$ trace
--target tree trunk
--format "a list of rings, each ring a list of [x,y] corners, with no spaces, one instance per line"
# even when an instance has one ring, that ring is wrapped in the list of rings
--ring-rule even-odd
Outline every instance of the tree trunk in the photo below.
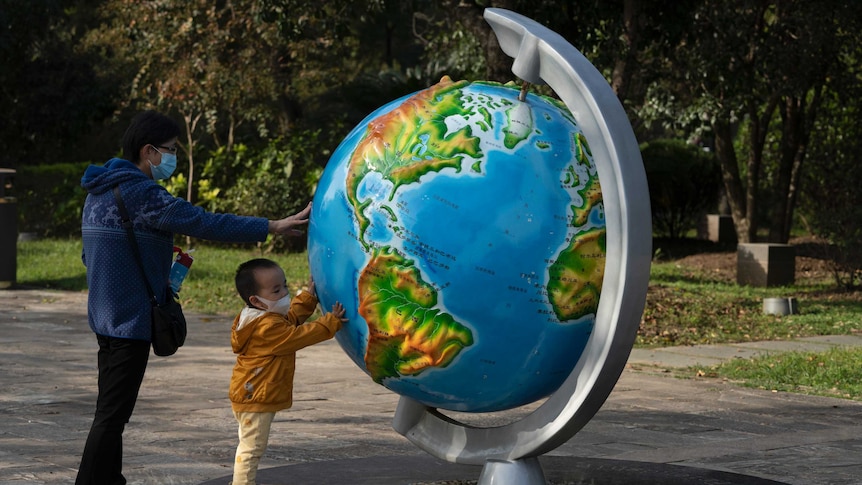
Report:
[[[805,101],[808,97],[788,99],[785,104],[785,112],[782,117],[784,122],[780,166],[779,170],[783,177],[786,170],[786,182],[780,179],[776,186],[776,191],[783,202],[783,212],[779,213],[777,209],[774,213],[774,218],[782,217],[781,227],[776,226],[770,228],[770,241],[786,243],[789,239],[799,190],[803,164],[806,157],[810,137],[822,100],[822,94],[825,87],[822,82],[814,91],[810,104],[806,108]]]
[[[778,98],[773,96],[761,116],[757,110],[757,104],[751,102],[748,107],[750,128],[749,149],[746,171],[746,183],[744,188],[746,196],[746,217],[749,222],[748,231],[748,242],[756,242],[759,223],[757,216],[760,199],[760,184],[763,161],[763,153],[768,129]]]
[[[807,148],[807,140],[799,149],[793,163],[793,167],[791,173],[791,182],[788,191],[787,198],[788,202],[787,211],[785,215],[785,232],[783,241],[789,241],[790,235],[790,231],[792,228],[794,214],[799,191],[802,169],[802,164],[806,156]],[[806,134],[805,139],[809,138]]]
[[[640,2],[633,0],[624,0],[623,5],[623,25],[622,40],[625,47],[622,55],[617,58],[612,73],[611,86],[619,99],[626,100],[631,77],[631,70],[627,67],[636,65],[636,57],[639,39],[639,26],[638,19]]]
[[[804,117],[804,109],[800,98],[788,96],[785,100],[781,113],[782,123],[782,138],[780,144],[778,166],[773,190],[775,201],[770,219],[769,242],[780,243],[786,243],[789,238],[789,222],[788,217],[790,205],[790,192],[793,170],[801,144],[801,130]]]
[[[712,124],[712,128],[715,135],[715,142],[716,156],[720,164],[725,191],[739,242],[743,243],[752,241],[749,230],[750,222],[747,216],[745,192],[743,188],[736,156],[733,145],[734,135],[729,122],[717,121]]]
[[[237,125],[236,118],[232,112],[229,115],[229,123],[227,139],[227,145],[226,147],[228,151],[232,151],[234,146],[235,138],[235,130]]]
[[[764,151],[769,127],[779,100],[778,96],[772,96],[763,111],[759,113],[758,108],[759,104],[752,102],[748,104],[748,120],[750,132],[748,158],[746,164],[746,181],[743,188],[745,195],[745,217],[747,221],[747,229],[746,242],[756,242],[759,223],[757,217],[759,205],[761,201],[761,186],[760,188]]]
[[[187,135],[186,149],[189,165],[187,185],[187,200],[189,203],[193,203],[194,161],[193,157],[195,141],[194,140],[194,134],[196,130],[196,126],[202,115],[201,114],[193,115],[190,113],[183,113],[183,117],[186,125],[186,137]],[[186,236],[186,243],[188,247],[192,246],[191,236]]]

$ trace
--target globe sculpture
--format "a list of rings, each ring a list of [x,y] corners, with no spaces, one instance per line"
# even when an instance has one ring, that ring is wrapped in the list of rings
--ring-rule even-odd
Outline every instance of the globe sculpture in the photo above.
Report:
[[[484,465],[478,484],[544,485],[545,480],[538,457],[567,441],[593,417],[613,389],[631,350],[645,302],[652,253],[649,197],[639,149],[624,110],[602,75],[570,43],[537,22],[508,10],[489,8],[484,11],[503,52],[514,59],[512,73],[528,83],[550,85],[560,101],[496,83],[441,80],[438,84],[391,102],[373,112],[338,145],[319,183],[309,226],[309,261],[322,306],[343,302],[349,321],[336,337],[347,354],[369,377],[400,395],[392,427],[428,453],[451,462]],[[464,424],[442,411],[491,412],[544,399],[515,422],[486,428]]]
[[[336,337],[343,349],[377,383],[432,407],[469,412],[497,411],[536,401],[557,389],[576,364],[592,331],[601,290],[605,257],[605,230],[600,186],[587,141],[563,102],[531,94],[519,101],[519,88],[484,82],[454,82],[446,78],[432,87],[384,105],[356,127],[334,152],[318,186],[311,220],[309,254],[313,276],[324,307],[337,300],[346,304],[349,321]]]

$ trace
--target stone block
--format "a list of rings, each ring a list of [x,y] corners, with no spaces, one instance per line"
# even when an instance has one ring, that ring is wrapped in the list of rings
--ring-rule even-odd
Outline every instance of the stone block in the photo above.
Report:
[[[737,247],[737,284],[761,287],[783,286],[793,284],[795,280],[795,249],[792,245],[772,243],[740,243]]]
[[[728,215],[708,214],[701,220],[698,230],[698,235],[700,239],[704,239],[719,243],[725,243],[732,244],[737,242],[737,237],[734,226],[732,216]]]

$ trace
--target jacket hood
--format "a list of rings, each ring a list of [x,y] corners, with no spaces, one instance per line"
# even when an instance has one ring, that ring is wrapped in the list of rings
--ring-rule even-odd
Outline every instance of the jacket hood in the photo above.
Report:
[[[94,194],[99,194],[111,189],[115,185],[122,182],[135,179],[143,179],[150,180],[149,177],[136,166],[129,161],[118,158],[114,158],[106,162],[103,166],[93,165],[89,165],[81,179],[81,186],[88,192]]]
[[[241,353],[246,346],[254,331],[255,326],[252,323],[268,312],[255,308],[245,307],[236,318],[232,334],[231,342],[234,353]]]

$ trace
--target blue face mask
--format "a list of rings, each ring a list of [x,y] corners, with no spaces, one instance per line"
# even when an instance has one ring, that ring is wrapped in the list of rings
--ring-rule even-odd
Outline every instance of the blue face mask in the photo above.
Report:
[[[171,153],[161,153],[161,161],[159,165],[154,165],[148,161],[150,165],[152,175],[154,180],[164,180],[169,178],[175,170],[177,165],[177,158],[175,154]]]

